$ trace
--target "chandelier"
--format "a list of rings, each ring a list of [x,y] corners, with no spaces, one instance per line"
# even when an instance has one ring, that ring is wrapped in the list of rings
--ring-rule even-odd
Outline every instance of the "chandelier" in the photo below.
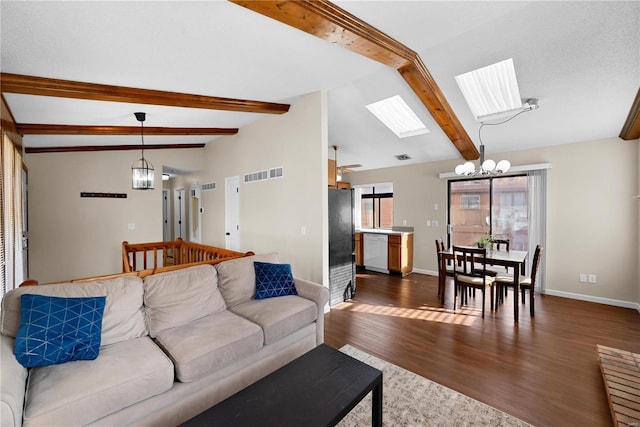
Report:
[[[501,160],[496,164],[495,160],[489,159],[485,160],[484,155],[484,146],[481,142],[480,149],[480,153],[479,168],[476,172],[475,165],[470,161],[456,166],[455,171],[457,175],[471,176],[482,175],[495,175],[505,173],[510,169],[511,165],[508,160]]]
[[[144,158],[144,123],[146,115],[143,111],[134,113],[137,120],[141,122],[142,157],[132,165],[131,169],[132,171],[132,189],[143,190],[154,189],[154,170],[153,165]]]
[[[480,151],[479,167],[477,171],[473,162],[468,161],[455,167],[455,174],[463,176],[478,176],[497,175],[505,173],[510,169],[511,165],[508,160],[501,160],[496,163],[493,159],[485,159],[485,148],[481,138],[481,131],[484,126],[488,125],[492,126],[504,124],[521,114],[539,108],[538,99],[532,98],[526,100],[524,104],[524,108],[520,111],[502,122],[496,123],[481,123],[478,132],[478,138],[480,142],[479,152]]]

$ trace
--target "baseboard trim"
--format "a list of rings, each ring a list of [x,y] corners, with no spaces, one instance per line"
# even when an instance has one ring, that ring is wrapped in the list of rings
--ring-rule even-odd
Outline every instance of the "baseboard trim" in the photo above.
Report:
[[[633,302],[606,298],[573,293],[561,291],[546,289],[544,293],[547,295],[556,296],[597,303],[635,309],[640,313],[640,303]]]
[[[415,269],[415,267],[412,271],[412,273],[424,274],[425,275],[437,276],[440,274],[436,271],[420,269]]]

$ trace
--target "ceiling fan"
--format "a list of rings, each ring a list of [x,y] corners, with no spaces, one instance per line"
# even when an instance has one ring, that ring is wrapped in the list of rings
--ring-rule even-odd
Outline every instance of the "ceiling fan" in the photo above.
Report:
[[[348,172],[352,172],[353,167],[354,168],[359,168],[363,166],[360,164],[353,164],[338,166],[338,159],[337,155],[338,147],[337,145],[333,145],[334,152],[334,156],[336,168],[335,169],[336,181],[340,181],[343,173]]]

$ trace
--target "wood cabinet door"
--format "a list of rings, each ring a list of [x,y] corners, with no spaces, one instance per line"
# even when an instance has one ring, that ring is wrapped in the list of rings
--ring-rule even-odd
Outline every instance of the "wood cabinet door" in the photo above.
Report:
[[[389,236],[388,241],[388,270],[395,272],[401,272],[402,266],[402,243],[401,236]]]
[[[355,246],[356,262],[356,266],[364,266],[363,250],[363,246],[362,233],[355,233]]]

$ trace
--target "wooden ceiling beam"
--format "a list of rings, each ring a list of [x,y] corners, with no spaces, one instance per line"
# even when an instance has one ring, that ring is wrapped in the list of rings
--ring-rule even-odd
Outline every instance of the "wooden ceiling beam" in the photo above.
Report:
[[[272,114],[283,114],[289,110],[290,105],[276,103],[188,94],[99,84],[3,73],[0,76],[0,90],[4,93],[10,93],[104,101],[193,108]]]
[[[23,135],[140,135],[141,131],[140,126],[96,126],[74,125],[36,124],[15,124],[19,134]],[[144,135],[233,135],[238,133],[238,128],[197,128],[175,127],[144,127]]]
[[[406,46],[327,0],[267,0],[261,1],[239,0],[229,0],[234,3],[325,40],[396,69],[422,101],[440,127],[466,160],[474,160],[481,156],[477,148],[458,119],[450,105],[423,63],[418,54]]]
[[[630,111],[624,124],[619,137],[625,140],[634,140],[640,138],[640,87],[634,101],[631,106]]]
[[[47,147],[25,147],[25,153],[55,153],[78,152],[112,151],[133,150],[141,150],[141,145],[98,145],[96,146],[69,146]],[[144,144],[144,150],[163,149],[177,149],[198,148],[202,148],[206,145],[203,143],[194,143],[190,144]]]

